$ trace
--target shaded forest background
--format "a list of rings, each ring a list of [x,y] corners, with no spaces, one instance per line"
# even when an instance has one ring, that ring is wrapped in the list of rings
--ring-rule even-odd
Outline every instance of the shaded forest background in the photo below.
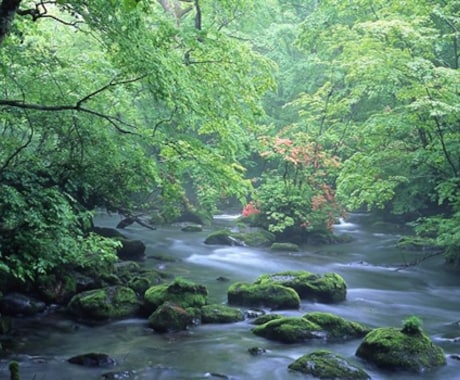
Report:
[[[91,233],[92,214],[100,207],[127,215],[148,211],[157,223],[171,223],[185,213],[196,212],[210,216],[220,209],[237,205],[257,217],[259,224],[282,237],[287,232],[299,235],[330,230],[337,217],[351,211],[366,211],[410,226],[419,247],[437,247],[449,263],[460,264],[460,50],[460,1],[445,1],[321,0],[264,1],[222,0],[150,0],[34,1],[2,0],[0,10],[0,277],[29,281],[68,265],[95,267],[115,261],[117,243]]]

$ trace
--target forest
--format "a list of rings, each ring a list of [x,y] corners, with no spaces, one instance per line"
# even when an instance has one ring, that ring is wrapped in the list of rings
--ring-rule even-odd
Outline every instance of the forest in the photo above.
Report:
[[[460,1],[307,0],[91,0],[1,0],[0,9],[0,288],[8,282],[33,283],[38,277],[69,266],[95,267],[116,261],[117,242],[92,233],[92,217],[99,208],[128,216],[148,212],[157,224],[174,222],[186,212],[211,216],[218,211],[236,207],[283,241],[293,236],[300,241],[314,233],[329,234],[336,219],[351,212],[370,212],[385,221],[395,221],[411,228],[412,243],[439,251],[449,264],[460,265]]]

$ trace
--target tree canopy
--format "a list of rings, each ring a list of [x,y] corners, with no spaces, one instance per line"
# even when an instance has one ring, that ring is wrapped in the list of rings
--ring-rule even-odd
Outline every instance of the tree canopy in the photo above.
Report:
[[[355,0],[347,2],[335,0],[315,1],[277,0],[248,2],[239,0],[105,0],[83,1],[1,0],[0,11],[0,272],[25,280],[76,261],[88,265],[115,260],[115,243],[90,233],[92,212],[99,207],[129,213],[136,209],[156,209],[167,222],[191,207],[213,213],[221,200],[236,198],[243,204],[253,198],[266,228],[281,234],[290,229],[299,234],[328,229],[345,206],[349,211],[365,209],[412,222],[419,234],[446,249],[448,260],[459,262],[460,238],[459,53],[460,1],[434,3],[422,0],[398,1]]]

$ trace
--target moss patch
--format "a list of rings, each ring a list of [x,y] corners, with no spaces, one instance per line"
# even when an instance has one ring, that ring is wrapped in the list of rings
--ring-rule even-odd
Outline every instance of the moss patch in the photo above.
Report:
[[[338,273],[326,273],[323,276],[306,271],[288,271],[272,274],[265,274],[259,277],[255,282],[257,284],[275,282],[287,287],[294,289],[302,299],[312,299],[326,303],[333,303],[342,301],[346,299],[347,286],[343,278]]]
[[[291,364],[289,365],[289,369],[296,371],[322,379],[338,379],[347,380],[370,379],[370,376],[365,371],[349,362],[342,357],[327,350],[320,350],[308,354],[301,357]]]
[[[269,307],[273,309],[298,309],[300,305],[300,299],[298,294],[292,289],[276,283],[256,284],[249,284],[241,282],[230,285],[227,293],[228,299],[228,303],[231,305],[239,305],[253,307]]]
[[[262,325],[257,326],[251,330],[256,335],[272,340],[278,341],[284,343],[299,343],[307,340],[321,337],[322,334],[320,326],[303,318],[291,317],[282,317],[270,321]]]
[[[116,286],[106,288],[87,291],[78,294],[73,297],[69,303],[67,309],[71,313],[82,318],[100,320],[125,317],[136,313],[139,309],[140,304],[133,290],[129,288],[120,286]]]
[[[196,284],[190,281],[180,278],[178,278],[169,284],[164,284],[153,286],[146,290],[145,295],[144,293],[145,306],[148,312],[152,312],[165,302],[171,302],[184,308],[191,307],[203,307],[207,302],[208,296],[208,292],[205,286]]]
[[[240,309],[233,308],[225,305],[215,304],[210,305],[206,305],[201,308],[201,317],[202,323],[229,323],[236,322],[244,320],[244,315]]]
[[[422,332],[418,334],[404,334],[401,330],[394,328],[379,328],[373,330],[365,336],[356,353],[357,356],[375,364],[378,367],[389,370],[404,370],[419,373],[446,364],[444,351],[439,347],[433,344],[430,338]]]
[[[339,316],[330,313],[322,312],[309,312],[302,317],[318,325],[327,332],[327,339],[349,339],[363,337],[371,330],[369,328],[357,322],[347,320]]]

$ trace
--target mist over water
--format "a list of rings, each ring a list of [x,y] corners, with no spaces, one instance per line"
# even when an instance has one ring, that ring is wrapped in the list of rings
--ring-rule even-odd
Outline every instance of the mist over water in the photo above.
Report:
[[[99,379],[102,374],[113,371],[125,371],[126,379],[218,379],[217,375],[225,375],[229,379],[298,379],[306,377],[289,371],[287,366],[302,355],[318,349],[331,350],[360,365],[376,380],[394,379],[406,380],[419,379],[453,380],[460,378],[460,361],[449,357],[460,352],[460,322],[460,277],[458,271],[447,268],[440,257],[431,258],[416,266],[400,266],[412,260],[411,254],[398,250],[395,245],[400,236],[393,232],[372,229],[367,223],[365,215],[355,215],[336,226],[336,232],[351,234],[354,239],[351,243],[308,248],[300,252],[290,253],[272,252],[268,249],[241,247],[208,246],[202,242],[213,229],[234,223],[235,215],[223,215],[216,218],[216,226],[197,233],[181,232],[179,226],[149,230],[135,224],[122,231],[128,238],[145,241],[147,259],[141,264],[147,268],[159,268],[176,276],[181,276],[208,287],[210,303],[225,303],[227,289],[233,281],[253,282],[260,274],[289,270],[307,270],[315,273],[336,272],[343,276],[348,286],[347,300],[338,304],[329,305],[303,301],[299,310],[281,311],[281,314],[299,316],[311,311],[327,311],[375,327],[391,326],[399,327],[404,319],[412,315],[419,316],[428,335],[447,352],[447,365],[435,371],[416,375],[383,372],[365,363],[354,355],[361,340],[333,343],[315,340],[302,344],[282,344],[252,335],[249,321],[220,325],[201,325],[179,333],[158,335],[148,328],[146,319],[128,319],[90,327],[52,314],[16,321],[18,345],[17,354],[0,360],[0,379],[8,378],[8,364],[12,359],[20,362],[21,380],[82,380]],[[68,357],[89,352],[105,352],[117,361],[117,366],[110,369],[83,368],[67,363]],[[99,226],[114,227],[119,221],[119,217],[102,214],[95,220]],[[250,356],[248,349],[255,346],[264,348],[268,352],[259,356]],[[161,254],[176,257],[176,262],[154,259]],[[219,276],[227,278],[227,282],[218,280]]]

